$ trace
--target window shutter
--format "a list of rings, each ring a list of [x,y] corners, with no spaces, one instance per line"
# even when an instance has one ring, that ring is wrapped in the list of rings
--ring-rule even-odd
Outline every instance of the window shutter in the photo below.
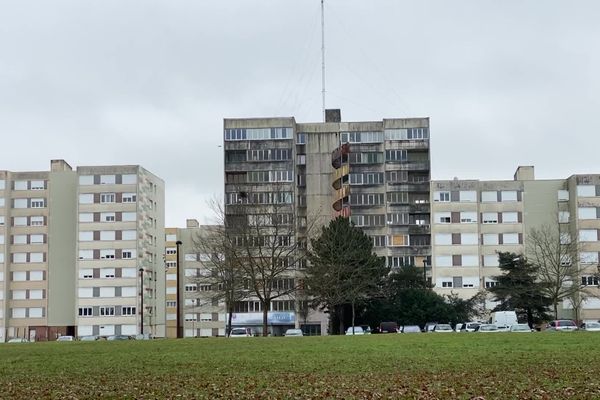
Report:
[[[97,241],[100,240],[100,231],[93,231],[93,240]]]
[[[93,183],[96,185],[101,183],[101,179],[100,175],[94,175],[93,178]]]
[[[115,230],[115,240],[122,240],[122,232],[121,230],[117,230],[116,232]]]
[[[94,249],[93,252],[93,259],[100,259],[100,250],[98,249]]]
[[[115,183],[118,184],[122,184],[122,174],[116,174],[115,179]]]
[[[452,233],[452,244],[461,244],[461,240],[460,233]]]
[[[460,212],[451,212],[451,222],[454,223],[460,223]]]
[[[93,271],[93,278],[97,279],[100,278],[100,269],[98,268],[94,268]]]
[[[122,203],[122,193],[118,192],[120,193],[116,193],[116,200],[115,198],[116,203]]]
[[[503,234],[498,234],[498,244],[501,245],[503,244]]]
[[[101,214],[99,212],[95,212],[94,214],[93,212],[93,221],[96,222],[100,222],[101,218]]]
[[[118,221],[122,221],[122,212],[116,212],[115,215],[115,220]]]
[[[100,203],[101,194],[99,193],[94,193],[93,196],[93,202],[96,204]]]
[[[122,249],[116,249],[115,252],[115,259],[121,259],[122,257]]]
[[[455,266],[461,266],[462,264],[462,256],[460,255],[452,255],[452,265]]]

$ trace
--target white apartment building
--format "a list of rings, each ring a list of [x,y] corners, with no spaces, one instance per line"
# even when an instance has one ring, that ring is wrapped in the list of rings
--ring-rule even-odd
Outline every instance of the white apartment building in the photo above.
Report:
[[[133,334],[142,331],[141,304],[144,300],[144,332],[164,337],[164,271],[162,257],[164,246],[164,186],[163,181],[138,166],[80,167],[75,171],[64,160],[52,160],[50,171],[28,172],[0,171],[0,342],[12,337],[22,337],[35,340],[51,340],[60,335],[115,334]]]
[[[581,275],[581,285],[586,287],[591,294],[582,306],[582,319],[600,319],[600,293],[597,288],[600,247],[599,235],[600,227],[600,175],[574,175],[567,179],[545,180],[535,180],[533,166],[518,168],[512,181],[489,181],[467,180],[431,181],[432,227],[432,259],[434,290],[441,294],[455,293],[464,298],[472,297],[479,291],[496,285],[493,277],[499,275],[497,252],[512,252],[525,255],[528,233],[531,229],[546,224],[561,224],[561,231],[568,231],[580,241],[580,253],[577,261]],[[572,318],[572,307],[566,299],[559,314],[566,318]],[[487,300],[486,305],[490,310],[496,304]]]
[[[167,338],[177,338],[177,322],[181,331],[181,337],[208,337],[225,336],[226,316],[224,299],[219,295],[218,287],[211,282],[200,278],[210,273],[211,265],[211,255],[204,253],[201,245],[196,244],[208,236],[224,228],[217,225],[200,225],[196,219],[187,219],[185,228],[165,228],[165,260],[167,269],[166,282],[166,306]],[[177,257],[179,257],[179,276],[177,266]],[[181,300],[181,306],[177,307],[177,302]],[[178,291],[181,296],[178,300]],[[179,322],[177,317],[179,311]]]

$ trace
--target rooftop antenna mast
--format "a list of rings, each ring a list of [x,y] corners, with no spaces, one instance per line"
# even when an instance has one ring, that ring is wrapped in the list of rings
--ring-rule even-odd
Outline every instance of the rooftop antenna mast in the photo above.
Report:
[[[321,40],[322,44],[321,48],[322,64],[322,104],[323,122],[326,122],[325,99],[325,32],[324,9],[324,0],[321,0]]]

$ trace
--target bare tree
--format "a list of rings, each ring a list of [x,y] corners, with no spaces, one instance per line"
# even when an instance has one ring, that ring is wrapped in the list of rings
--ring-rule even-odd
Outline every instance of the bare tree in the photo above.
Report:
[[[539,227],[530,229],[526,247],[526,254],[528,261],[538,269],[538,279],[542,285],[543,292],[551,301],[555,318],[558,318],[558,305],[562,300],[570,299],[576,314],[586,296],[586,289],[581,287],[581,272],[578,258],[580,249],[579,242],[568,230],[562,228],[560,223],[555,224],[544,224]]]
[[[244,272],[233,260],[233,256],[230,251],[232,243],[231,238],[227,235],[223,225],[209,225],[204,229],[197,232],[192,238],[195,250],[200,256],[203,266],[191,280],[199,286],[203,285],[208,286],[209,290],[199,292],[197,300],[206,300],[212,303],[224,302],[228,316],[226,324],[226,336],[228,336],[231,330],[233,312],[235,303],[247,297],[248,290],[246,289]],[[219,213],[220,207],[215,203],[213,209]]]
[[[268,317],[272,301],[281,298],[292,301],[300,283],[301,271],[305,265],[307,237],[317,219],[298,216],[294,214],[292,193],[284,191],[276,186],[270,186],[271,192],[258,191],[246,192],[240,190],[237,194],[237,202],[229,204],[224,213],[224,235],[228,244],[226,258],[232,267],[243,274],[248,299],[255,298],[260,304],[262,312],[262,335],[268,336]]]

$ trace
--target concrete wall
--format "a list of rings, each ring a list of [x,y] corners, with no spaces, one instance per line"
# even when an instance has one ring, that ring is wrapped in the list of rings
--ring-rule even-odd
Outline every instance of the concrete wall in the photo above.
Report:
[[[48,230],[48,325],[53,326],[71,326],[75,325],[77,290],[76,246],[77,240],[76,234],[77,220],[77,173],[73,171],[54,171],[49,173],[49,207]]]

